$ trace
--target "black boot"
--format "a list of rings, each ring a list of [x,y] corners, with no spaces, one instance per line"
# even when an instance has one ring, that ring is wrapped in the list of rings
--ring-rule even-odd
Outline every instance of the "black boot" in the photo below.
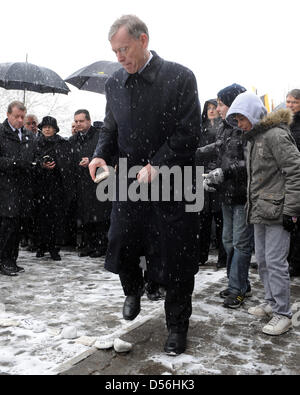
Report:
[[[48,251],[50,252],[51,259],[55,261],[61,261],[61,257],[58,250],[56,249]]]
[[[186,348],[187,334],[186,332],[180,333],[175,333],[170,331],[166,342],[164,348],[164,350],[168,355],[173,356],[181,354],[185,352]]]
[[[0,272],[2,275],[11,276],[17,276],[18,274],[18,269],[15,263],[10,261],[4,261],[6,262],[2,262],[0,266]]]
[[[44,257],[45,253],[44,252],[41,248],[38,248],[36,254],[36,258],[39,258]]]
[[[94,252],[92,248],[90,247],[85,247],[81,249],[78,255],[80,257],[86,257],[93,253]]]
[[[123,309],[123,318],[126,320],[133,320],[137,317],[140,312],[140,301],[141,297],[138,295],[134,295],[130,296],[127,296],[124,302]]]

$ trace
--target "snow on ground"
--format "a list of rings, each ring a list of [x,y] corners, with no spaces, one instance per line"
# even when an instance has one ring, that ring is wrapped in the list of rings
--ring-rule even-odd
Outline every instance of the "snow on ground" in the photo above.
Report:
[[[126,331],[127,324],[122,318],[123,293],[117,276],[105,271],[103,267],[103,260],[87,258],[78,258],[76,252],[62,251],[63,258],[61,262],[52,262],[48,256],[38,260],[33,254],[21,250],[18,264],[26,269],[25,273],[15,277],[0,276],[0,303],[5,306],[5,312],[0,313],[0,373],[17,374],[55,374],[56,370],[60,365],[90,349],[89,347],[79,344],[74,340],[61,339],[60,333],[65,327],[75,326],[79,336],[100,337],[109,335],[121,330]],[[153,311],[153,306],[162,306],[162,302],[150,302],[145,298],[140,319]],[[7,320],[13,321],[11,326],[5,327]]]
[[[61,262],[52,262],[48,256],[36,260],[35,255],[24,251],[20,253],[19,265],[24,267],[26,272],[15,278],[0,276],[0,374],[42,375],[56,374],[71,361],[93,352],[93,348],[80,344],[75,340],[62,339],[60,333],[66,327],[75,326],[78,337],[84,336],[100,338],[111,336],[120,337],[150,319],[160,317],[163,312],[163,301],[152,302],[143,296],[141,314],[132,322],[125,322],[122,318],[123,294],[118,277],[104,270],[103,259],[78,258],[75,251],[63,250]],[[299,347],[300,329],[293,330],[292,334],[274,340],[261,334],[261,322],[252,319],[247,312],[247,308],[262,301],[263,291],[256,271],[251,271],[251,280],[255,295],[247,302],[246,306],[238,310],[224,309],[218,294],[220,290],[225,288],[227,283],[225,269],[215,272],[213,266],[201,268],[196,278],[188,351],[174,359],[161,353],[152,353],[145,363],[160,364],[167,374],[239,374],[274,373],[288,374],[295,371],[293,366],[299,364],[299,355],[296,351]],[[271,360],[267,350],[278,350],[278,355],[271,354],[275,360]],[[294,283],[299,289],[300,281]],[[214,260],[216,256],[211,256],[210,260]],[[281,355],[283,348],[286,352]]]

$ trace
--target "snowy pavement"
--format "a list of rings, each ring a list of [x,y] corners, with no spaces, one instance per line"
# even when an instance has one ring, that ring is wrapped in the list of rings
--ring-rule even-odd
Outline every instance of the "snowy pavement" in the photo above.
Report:
[[[33,254],[21,250],[18,264],[25,268],[25,273],[15,277],[0,276],[0,306],[5,306],[5,312],[0,310],[0,373],[17,374],[55,374],[60,365],[65,363],[83,353],[89,351],[90,347],[79,344],[74,340],[62,339],[61,334],[62,330],[71,326],[77,329],[78,338],[85,336],[98,338],[121,330],[125,332],[128,325],[122,319],[123,294],[118,277],[104,270],[103,265],[103,259],[79,258],[76,252],[62,251],[62,262],[53,262],[48,255],[38,260]],[[146,299],[141,317],[153,311],[153,307],[162,303],[154,304]]]
[[[71,374],[89,374],[94,371],[98,374],[164,374],[299,374],[300,358],[300,327],[295,328],[283,337],[271,338],[261,333],[262,322],[251,317],[247,312],[248,308],[261,300],[263,291],[256,271],[251,270],[251,279],[255,295],[240,309],[236,311],[224,309],[217,293],[226,286],[226,270],[215,272],[213,266],[202,268],[196,277],[193,314],[190,327],[188,348],[186,353],[176,358],[166,357],[162,351],[166,331],[164,326],[163,301],[152,302],[143,296],[141,314],[132,322],[125,322],[122,318],[123,293],[117,276],[105,271],[103,267],[103,260],[87,258],[78,258],[76,252],[66,250],[62,252],[63,260],[55,263],[48,257],[36,260],[35,255],[24,251],[20,253],[19,265],[24,267],[26,272],[15,278],[0,276],[0,374],[49,375],[69,370]],[[97,351],[92,345],[94,339],[113,338],[119,337],[133,343],[133,351],[127,355],[117,355],[114,351]],[[300,301],[300,278],[292,281],[292,302]],[[62,331],[71,326],[77,329],[77,338],[72,340],[62,338]],[[111,371],[103,369],[102,358],[110,358],[115,362],[109,364]],[[80,344],[83,339],[91,341],[91,346]],[[118,361],[122,361],[122,368],[118,366]],[[71,366],[80,361],[76,368]],[[211,256],[212,261],[216,258]]]

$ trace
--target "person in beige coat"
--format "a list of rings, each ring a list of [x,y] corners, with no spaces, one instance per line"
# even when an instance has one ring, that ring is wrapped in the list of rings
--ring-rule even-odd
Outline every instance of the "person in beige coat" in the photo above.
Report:
[[[289,253],[290,233],[300,217],[300,155],[289,128],[293,118],[290,109],[282,109],[267,115],[267,111],[259,97],[249,92],[245,92],[237,97],[227,114],[228,123],[238,122],[238,127],[244,131],[248,144],[247,172],[248,176],[247,201],[247,222],[254,224],[255,244],[255,253],[259,269],[259,273],[265,289],[265,301],[260,305],[249,309],[249,313],[259,317],[272,317],[271,321],[263,327],[263,333],[271,335],[279,335],[288,331],[292,326],[292,314],[290,308],[290,281],[287,258]]]

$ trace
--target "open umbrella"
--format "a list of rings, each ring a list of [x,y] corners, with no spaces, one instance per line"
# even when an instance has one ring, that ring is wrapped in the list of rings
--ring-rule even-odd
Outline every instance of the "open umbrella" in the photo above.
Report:
[[[0,63],[0,87],[7,89],[24,90],[32,91],[42,93],[58,93],[67,94],[71,91],[60,76],[52,70],[26,62],[17,62],[15,63]]]
[[[73,85],[79,89],[104,94],[105,92],[105,84],[108,78],[116,71],[121,68],[120,64],[116,62],[104,61],[99,61],[78,70],[74,73],[68,77],[65,81]]]

